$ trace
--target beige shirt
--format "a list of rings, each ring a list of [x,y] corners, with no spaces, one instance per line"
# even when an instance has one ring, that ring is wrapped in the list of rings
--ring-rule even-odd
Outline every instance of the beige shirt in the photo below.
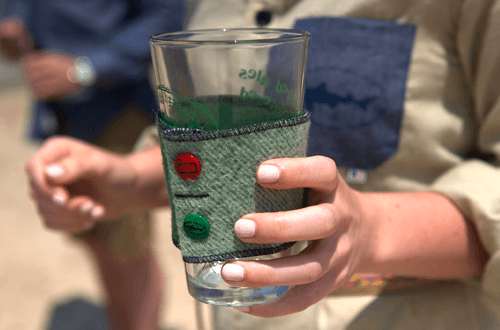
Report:
[[[331,296],[302,313],[272,320],[256,319],[228,309],[216,309],[216,327],[223,329],[280,329],[285,327],[295,329],[500,329],[500,172],[498,166],[500,145],[500,0],[305,0],[301,1],[259,0],[191,0],[188,29],[244,27],[256,27],[255,17],[259,11],[266,9],[273,13],[268,28],[293,28],[297,19],[316,17],[358,17],[417,25],[408,74],[400,136],[397,152],[381,165],[366,173],[362,181],[350,180],[353,188],[364,191],[404,191],[433,190],[441,192],[452,198],[470,220],[475,224],[482,242],[491,256],[482,280],[456,283],[449,283],[435,287],[423,287],[409,292],[385,294],[350,294]],[[345,178],[347,169],[340,169]],[[468,156],[481,155],[481,159]]]

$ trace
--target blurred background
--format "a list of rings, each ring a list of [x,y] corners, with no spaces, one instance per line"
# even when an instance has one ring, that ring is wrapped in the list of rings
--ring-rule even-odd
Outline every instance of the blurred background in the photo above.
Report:
[[[104,307],[103,293],[97,274],[85,249],[62,234],[50,231],[44,228],[35,208],[28,195],[28,181],[24,171],[25,164],[40,146],[25,138],[29,117],[30,108],[33,98],[20,66],[9,62],[0,56],[0,330],[19,330],[106,329],[102,314]],[[194,302],[187,292],[182,260],[180,253],[171,242],[169,209],[156,212],[155,216],[154,245],[166,276],[165,287],[165,296],[167,304],[163,306],[161,314],[162,329],[195,330],[195,307]],[[0,0],[0,15],[5,1]]]
[[[103,298],[98,276],[85,249],[62,234],[45,229],[34,205],[28,195],[28,181],[24,171],[25,164],[36,151],[39,146],[25,138],[26,127],[29,122],[29,114],[32,95],[25,81],[20,67],[0,58],[0,330],[43,330],[81,329],[72,327],[62,328],[58,326],[62,318],[68,318],[67,322],[89,322],[93,318],[97,318],[94,325],[80,328],[88,330],[99,329],[99,308],[103,308]],[[163,308],[161,320],[164,328],[184,330],[195,329],[194,310],[194,302],[187,292],[181,253],[171,243],[169,209],[156,212],[155,216],[154,245],[166,276],[165,293],[167,304]]]

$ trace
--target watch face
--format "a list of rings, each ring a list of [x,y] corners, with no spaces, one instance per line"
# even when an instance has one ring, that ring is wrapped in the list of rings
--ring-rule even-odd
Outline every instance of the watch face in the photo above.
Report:
[[[87,57],[78,57],[75,61],[75,70],[74,77],[76,82],[81,85],[85,87],[89,87],[94,83],[96,78],[94,69],[90,61]]]

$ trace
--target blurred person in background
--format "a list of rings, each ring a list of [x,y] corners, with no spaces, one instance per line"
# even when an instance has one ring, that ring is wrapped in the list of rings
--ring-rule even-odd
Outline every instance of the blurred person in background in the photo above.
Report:
[[[42,141],[54,135],[64,135],[85,141],[120,154],[131,152],[141,131],[154,122],[156,99],[149,82],[150,56],[148,37],[153,34],[182,30],[184,9],[183,1],[163,0],[100,0],[96,1],[12,0],[6,2],[0,22],[0,52],[9,60],[22,62],[26,78],[35,98],[28,135],[34,141]],[[133,210],[95,226],[89,224],[80,230],[70,232],[89,247],[96,262],[107,294],[109,318],[112,329],[156,329],[163,280],[161,270],[149,247],[150,217],[149,212]],[[90,216],[91,221],[98,221],[102,216],[103,210],[92,202],[81,206],[79,211]],[[76,194],[100,194],[88,185],[71,191]],[[63,205],[66,201],[64,195],[55,195],[52,202]]]
[[[239,309],[213,307],[214,329],[500,329],[500,225],[499,191],[500,123],[500,62],[499,58],[500,0],[429,1],[363,0],[350,1],[298,0],[200,0],[190,18],[189,29],[244,27],[297,28],[312,32],[305,86],[305,103],[311,114],[309,158],[268,160],[257,171],[257,182],[270,189],[309,188],[308,206],[304,209],[276,214],[253,214],[236,221],[235,232],[242,241],[254,243],[310,241],[309,247],[297,256],[261,262],[232,261],[223,267],[222,275],[227,282],[241,286],[295,285],[284,297],[272,303]],[[134,208],[145,208],[144,191],[157,192],[162,169],[158,145],[124,157],[70,139],[60,138],[49,141],[27,164],[27,172],[34,183],[31,195],[39,205],[45,222],[57,228],[60,214],[65,214],[75,231],[85,225],[90,217],[78,212],[78,207],[90,200],[103,206],[105,218],[124,210],[121,199]],[[115,200],[92,196],[76,197],[63,187],[93,177],[94,184],[115,192]],[[55,204],[51,197],[57,193],[65,193],[69,202],[62,206]],[[159,141],[155,127],[144,134],[144,140]],[[137,193],[125,196],[118,191],[129,182],[136,182],[128,188]],[[155,193],[157,204],[166,203],[167,196]],[[64,174],[55,176],[46,170],[55,166]]]

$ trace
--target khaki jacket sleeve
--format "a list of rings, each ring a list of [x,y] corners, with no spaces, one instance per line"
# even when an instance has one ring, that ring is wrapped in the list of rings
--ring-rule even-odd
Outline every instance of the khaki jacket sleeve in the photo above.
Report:
[[[455,201],[465,214],[476,226],[482,243],[491,256],[482,279],[485,303],[500,317],[500,162],[500,15],[500,0],[464,0],[461,17],[458,24],[457,45],[468,87],[474,101],[474,112],[471,117],[475,124],[476,151],[485,156],[481,159],[475,158],[466,159],[459,165],[446,172],[434,183],[433,188],[444,193]]]
[[[151,125],[143,130],[143,131],[139,137],[134,148],[136,151],[143,150],[152,146],[155,145],[159,144],[159,138],[158,131],[156,125]]]

